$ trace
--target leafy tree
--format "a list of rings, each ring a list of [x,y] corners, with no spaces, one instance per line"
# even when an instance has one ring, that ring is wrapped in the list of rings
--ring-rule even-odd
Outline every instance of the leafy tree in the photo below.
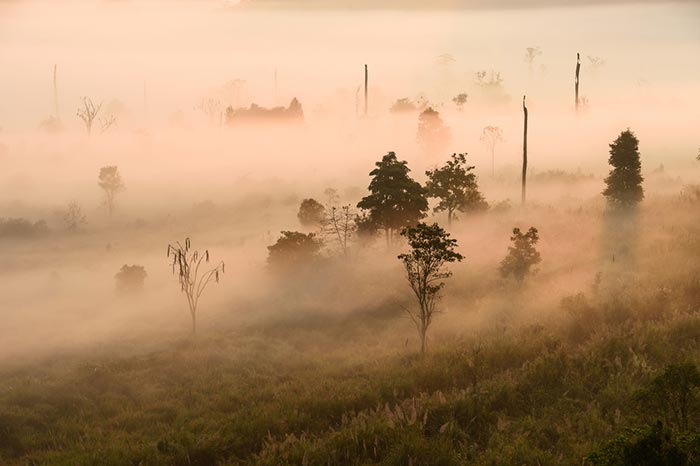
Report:
[[[113,214],[115,197],[118,193],[123,191],[125,187],[117,166],[105,166],[100,169],[99,180],[98,185],[105,191],[106,201],[110,217]]]
[[[527,233],[522,233],[519,228],[514,228],[511,238],[512,246],[509,246],[509,250],[507,255],[501,263],[499,268],[501,275],[505,278],[512,276],[519,282],[522,282],[526,276],[530,274],[531,268],[541,262],[540,254],[535,247],[539,239],[538,231],[535,227],[531,227]]]
[[[448,211],[448,225],[451,225],[455,211],[463,212],[487,209],[488,205],[479,191],[477,177],[472,171],[476,167],[466,165],[466,154],[453,154],[450,160],[443,166],[426,172],[428,179],[426,190],[428,197],[440,199],[434,210],[435,212]]]
[[[81,206],[77,202],[73,201],[68,204],[66,211],[60,216],[67,230],[71,232],[75,232],[79,230],[80,226],[87,223],[87,219],[82,210]]]
[[[641,164],[638,148],[638,140],[632,131],[628,130],[622,132],[610,146],[610,155],[608,162],[613,167],[605,181],[607,186],[603,193],[607,198],[609,205],[613,207],[624,208],[632,207],[641,201],[644,196],[642,185]]]
[[[190,239],[186,237],[184,246],[178,241],[173,245],[168,243],[167,252],[167,257],[172,259],[171,265],[173,274],[177,274],[182,293],[186,296],[192,323],[192,334],[196,333],[196,322],[199,299],[210,283],[214,282],[218,283],[221,275],[225,272],[225,265],[223,261],[219,261],[214,267],[206,268],[210,260],[210,255],[208,249],[202,253],[191,249]]]
[[[295,271],[306,268],[317,261],[323,243],[318,239],[314,233],[307,234],[294,231],[282,231],[280,236],[275,244],[268,247],[269,254],[267,262],[269,267],[276,271]]]
[[[121,268],[119,272],[115,274],[116,286],[117,291],[121,293],[126,293],[139,292],[143,289],[144,281],[147,276],[147,274],[144,267],[139,265],[133,265],[131,266],[124,264]]]
[[[638,393],[638,398],[644,409],[664,418],[666,425],[673,425],[677,430],[684,432],[688,430],[690,414],[697,408],[698,389],[700,388],[700,373],[695,363],[687,362],[688,363],[673,364],[666,366],[663,373],[653,379],[650,385]]]
[[[452,100],[460,111],[462,110],[468,99],[468,94],[464,93],[460,93],[452,99]]]
[[[406,161],[398,161],[395,152],[390,152],[375,164],[376,168],[369,173],[372,179],[368,188],[370,193],[357,204],[358,208],[367,210],[373,227],[384,229],[389,245],[393,240],[394,232],[415,224],[421,219],[425,217],[428,206],[424,188],[409,176],[409,169]]]
[[[442,151],[448,146],[451,138],[450,130],[443,122],[438,111],[434,110],[431,106],[422,111],[419,116],[417,135],[417,140],[422,147],[430,154]]]
[[[405,228],[401,231],[401,235],[407,238],[411,250],[407,253],[401,254],[397,257],[403,262],[406,272],[408,282],[418,301],[419,307],[417,311],[406,309],[407,313],[416,326],[421,340],[421,354],[426,352],[426,337],[428,329],[436,312],[436,305],[440,295],[440,291],[445,285],[441,280],[451,277],[451,273],[444,268],[445,264],[462,260],[464,256],[454,251],[458,243],[437,224],[428,225],[421,222],[414,227]]]
[[[315,227],[321,225],[325,216],[325,207],[314,199],[310,198],[302,200],[297,217],[302,225],[308,227]]]

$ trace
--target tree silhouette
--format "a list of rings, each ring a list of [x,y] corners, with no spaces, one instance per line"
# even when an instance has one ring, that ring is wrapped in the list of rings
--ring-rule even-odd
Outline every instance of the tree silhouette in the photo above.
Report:
[[[327,214],[323,222],[323,231],[325,235],[330,237],[337,243],[346,260],[348,256],[349,243],[352,239],[357,228],[356,222],[357,214],[349,205],[339,207],[333,206],[326,210]]]
[[[102,103],[95,105],[91,99],[87,97],[83,97],[83,103],[82,107],[79,107],[76,114],[83,122],[85,126],[86,130],[89,136],[91,134],[93,125],[102,107]]]
[[[401,231],[401,235],[407,238],[411,251],[398,256],[405,268],[408,282],[418,301],[418,310],[414,311],[407,308],[405,310],[416,326],[421,342],[421,353],[425,354],[427,332],[433,320],[441,290],[445,285],[441,280],[451,277],[451,272],[444,269],[445,264],[462,260],[464,256],[454,251],[458,243],[437,224],[428,225],[422,222],[413,227],[406,228]]]
[[[487,126],[483,128],[482,133],[480,140],[485,144],[491,155],[492,161],[492,179],[495,174],[495,148],[498,143],[503,141],[502,130],[500,127],[494,126]]]
[[[428,154],[433,154],[441,151],[448,146],[451,138],[450,130],[443,122],[438,111],[435,110],[431,107],[427,107],[419,116],[417,135],[417,140]]]
[[[105,166],[100,169],[99,180],[98,185],[105,191],[105,200],[110,217],[112,216],[114,208],[115,196],[120,192],[124,191],[125,187],[117,166]]]
[[[369,214],[369,219],[376,228],[384,229],[388,244],[392,244],[395,233],[406,227],[416,224],[419,220],[425,217],[428,206],[424,188],[409,176],[409,169],[406,161],[398,161],[395,152],[389,152],[376,164],[376,168],[369,173],[372,179],[368,188],[370,193],[357,204],[358,208],[367,210]]]
[[[139,292],[143,289],[144,281],[147,276],[147,274],[144,267],[139,265],[133,265],[131,266],[124,264],[115,276],[117,293],[132,293]]]
[[[509,246],[508,253],[501,263],[499,268],[501,275],[505,278],[511,276],[515,278],[518,282],[522,282],[531,272],[532,267],[541,262],[541,257],[535,246],[539,240],[538,230],[532,226],[524,235],[519,228],[514,228],[511,238],[512,246]]]
[[[213,268],[209,268],[210,256],[208,249],[202,253],[191,249],[190,239],[186,237],[184,246],[179,241],[173,245],[168,243],[167,252],[167,257],[172,259],[171,265],[173,274],[177,274],[181,292],[186,296],[192,323],[192,333],[196,334],[196,322],[199,300],[209,284],[213,282],[219,283],[220,275],[225,272],[225,265],[223,261],[218,262]]]
[[[62,220],[67,230],[71,232],[75,232],[79,230],[81,225],[88,223],[86,217],[84,214],[80,205],[76,201],[71,201],[68,205],[66,211],[62,215]]]
[[[269,255],[267,261],[269,268],[276,272],[298,272],[307,268],[315,263],[319,257],[319,253],[323,244],[314,233],[304,233],[293,231],[282,231],[280,236],[274,245],[268,246]]]
[[[621,133],[618,137],[610,146],[610,155],[608,162],[613,168],[605,179],[606,189],[602,192],[608,201],[608,205],[614,208],[628,208],[634,206],[644,198],[642,182],[640,154],[638,148],[639,141],[631,130],[627,129]]]
[[[310,198],[309,199],[305,199],[301,202],[297,217],[302,225],[308,227],[320,226],[325,216],[325,207],[314,199]]]
[[[448,211],[448,225],[451,225],[455,211],[462,212],[484,210],[488,205],[479,191],[477,177],[472,171],[476,167],[467,165],[466,160],[466,154],[453,154],[444,166],[431,170],[425,171],[428,178],[426,189],[428,197],[440,199],[434,210],[435,212]]]

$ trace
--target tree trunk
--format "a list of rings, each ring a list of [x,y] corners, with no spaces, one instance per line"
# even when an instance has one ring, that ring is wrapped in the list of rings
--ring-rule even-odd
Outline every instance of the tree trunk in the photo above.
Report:
[[[523,152],[522,175],[522,188],[521,201],[522,205],[525,205],[526,199],[526,183],[527,161],[527,144],[528,122],[528,110],[525,103],[526,97],[527,96],[523,96],[523,107],[524,123],[523,146]]]
[[[421,342],[421,355],[425,355],[427,348],[426,340],[427,334],[427,328],[423,327],[422,326],[420,334]]]
[[[193,335],[196,334],[196,313],[195,311],[191,311],[192,329],[192,333]]]
[[[56,64],[54,65],[53,76],[54,105],[55,117],[56,121],[60,121],[59,106],[58,100],[57,81],[57,66]]]
[[[577,112],[578,112],[580,104],[579,95],[579,81],[580,65],[581,67],[580,60],[580,55],[581,54],[577,53],[577,59],[575,75],[575,108]]]
[[[365,64],[364,83],[364,116],[367,117],[368,111],[368,66],[369,65]]]
[[[450,209],[448,209],[448,228],[451,228],[452,223],[453,211]]]

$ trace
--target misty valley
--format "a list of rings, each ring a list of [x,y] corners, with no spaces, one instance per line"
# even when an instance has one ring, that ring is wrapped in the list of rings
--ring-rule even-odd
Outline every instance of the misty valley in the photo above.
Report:
[[[700,466],[700,60],[700,5],[691,1],[603,2],[572,1],[376,3],[285,1],[86,1],[0,0],[0,466],[118,466],[347,465],[423,466],[486,465]]]

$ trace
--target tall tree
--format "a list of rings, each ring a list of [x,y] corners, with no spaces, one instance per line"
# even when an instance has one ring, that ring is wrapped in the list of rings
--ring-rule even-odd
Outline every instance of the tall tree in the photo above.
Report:
[[[500,265],[499,271],[504,278],[511,276],[515,278],[518,282],[522,282],[531,272],[532,267],[538,264],[541,260],[540,253],[536,250],[536,245],[539,240],[538,230],[532,226],[526,233],[522,233],[519,228],[514,228],[511,238],[512,245],[509,248],[507,256],[504,258]]]
[[[448,217],[448,225],[451,225],[455,211],[463,212],[487,209],[488,205],[479,191],[476,175],[472,172],[475,167],[467,165],[466,154],[453,154],[444,166],[431,170],[425,171],[428,178],[426,189],[428,197],[440,199],[434,210],[436,212],[447,211]]]
[[[526,104],[526,96],[523,96],[523,115],[524,121],[523,144],[523,152],[522,173],[521,186],[522,190],[521,195],[521,202],[524,207],[526,198],[526,185],[527,163],[527,147],[528,125],[528,110]]]
[[[98,184],[105,192],[105,199],[110,217],[112,216],[114,208],[115,197],[119,192],[123,191],[125,187],[117,166],[105,166],[100,169],[99,180]]]
[[[446,148],[449,144],[451,137],[450,129],[444,124],[439,112],[428,106],[424,111],[420,113],[419,117],[417,133],[417,141],[429,155],[440,152]]]
[[[502,128],[495,126],[485,126],[482,131],[482,135],[480,139],[485,144],[491,155],[492,161],[492,179],[495,174],[495,148],[498,143],[503,141],[503,137]]]
[[[366,196],[357,204],[358,208],[369,211],[369,220],[377,227],[385,230],[388,245],[392,243],[395,233],[405,227],[414,225],[421,219],[425,217],[428,206],[424,188],[409,176],[410,170],[407,166],[407,162],[398,160],[394,152],[389,152],[376,164],[376,168],[368,174],[373,178],[368,188],[371,194]]]
[[[401,254],[397,257],[402,261],[406,271],[407,280],[418,302],[418,311],[407,309],[405,310],[416,326],[421,342],[421,353],[425,354],[427,332],[436,312],[436,305],[444,284],[442,280],[450,277],[452,273],[444,268],[446,264],[462,260],[463,256],[454,250],[458,243],[437,224],[429,225],[421,222],[414,227],[405,228],[401,231],[401,235],[407,238],[411,250],[407,253]]]
[[[639,141],[631,130],[627,129],[621,133],[618,137],[610,146],[610,156],[608,161],[612,168],[605,180],[607,186],[603,193],[607,198],[610,207],[621,208],[633,207],[644,198],[642,182],[640,154],[638,148]]]

